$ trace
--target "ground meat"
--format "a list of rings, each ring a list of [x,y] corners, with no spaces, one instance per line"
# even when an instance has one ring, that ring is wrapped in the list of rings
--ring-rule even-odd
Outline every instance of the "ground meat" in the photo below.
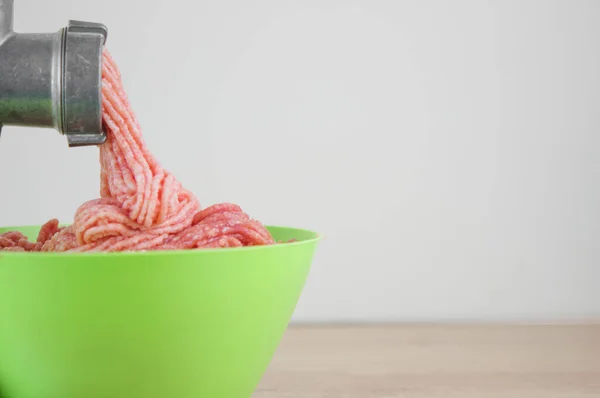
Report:
[[[182,186],[171,173],[163,169],[147,148],[142,136],[140,126],[131,108],[122,84],[120,71],[109,53],[105,49],[102,73],[102,102],[103,122],[107,136],[106,142],[100,146],[100,198],[85,203],[76,211],[72,225],[66,228],[59,228],[58,220],[52,219],[41,228],[36,243],[30,242],[19,232],[10,232],[0,236],[0,250],[57,252],[136,251],[231,247],[274,244],[273,238],[261,223],[251,219],[239,206],[227,203],[214,205],[202,210],[196,197]]]

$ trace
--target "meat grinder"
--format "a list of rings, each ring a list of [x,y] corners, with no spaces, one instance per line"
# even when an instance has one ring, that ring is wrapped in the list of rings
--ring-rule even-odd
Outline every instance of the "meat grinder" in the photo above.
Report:
[[[70,147],[97,145],[101,144],[107,139],[102,127],[101,84],[102,49],[107,38],[107,29],[103,24],[70,20],[67,26],[54,33],[18,33],[13,30],[13,12],[14,0],[0,0],[0,133],[3,126],[23,126],[53,128],[65,136]]]

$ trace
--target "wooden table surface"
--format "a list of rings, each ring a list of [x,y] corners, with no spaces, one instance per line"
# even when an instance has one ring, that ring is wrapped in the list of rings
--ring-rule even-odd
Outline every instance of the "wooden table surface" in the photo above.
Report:
[[[291,327],[287,332],[270,366],[253,398],[505,398],[583,398],[600,397],[600,325],[594,326],[427,326]]]

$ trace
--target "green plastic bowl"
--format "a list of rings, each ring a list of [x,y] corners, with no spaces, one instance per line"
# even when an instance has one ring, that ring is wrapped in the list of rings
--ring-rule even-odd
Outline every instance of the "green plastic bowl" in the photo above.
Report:
[[[0,395],[5,398],[250,398],[275,351],[292,315],[306,280],[319,237],[312,231],[279,227],[268,227],[276,240],[298,239],[298,242],[259,247],[167,252],[81,254],[0,252]],[[16,229],[35,239],[39,227],[0,228],[0,233]]]

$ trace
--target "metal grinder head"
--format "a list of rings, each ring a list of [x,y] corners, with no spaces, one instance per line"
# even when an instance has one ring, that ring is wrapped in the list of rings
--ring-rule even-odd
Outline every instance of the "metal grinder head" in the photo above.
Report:
[[[77,21],[69,21],[68,26],[54,33],[16,33],[13,29],[13,0],[0,0],[0,130],[3,125],[53,128],[67,137],[68,145],[72,147],[96,145],[102,144],[106,139],[102,123],[102,103],[101,80],[102,52],[107,36],[107,28],[102,24]]]

